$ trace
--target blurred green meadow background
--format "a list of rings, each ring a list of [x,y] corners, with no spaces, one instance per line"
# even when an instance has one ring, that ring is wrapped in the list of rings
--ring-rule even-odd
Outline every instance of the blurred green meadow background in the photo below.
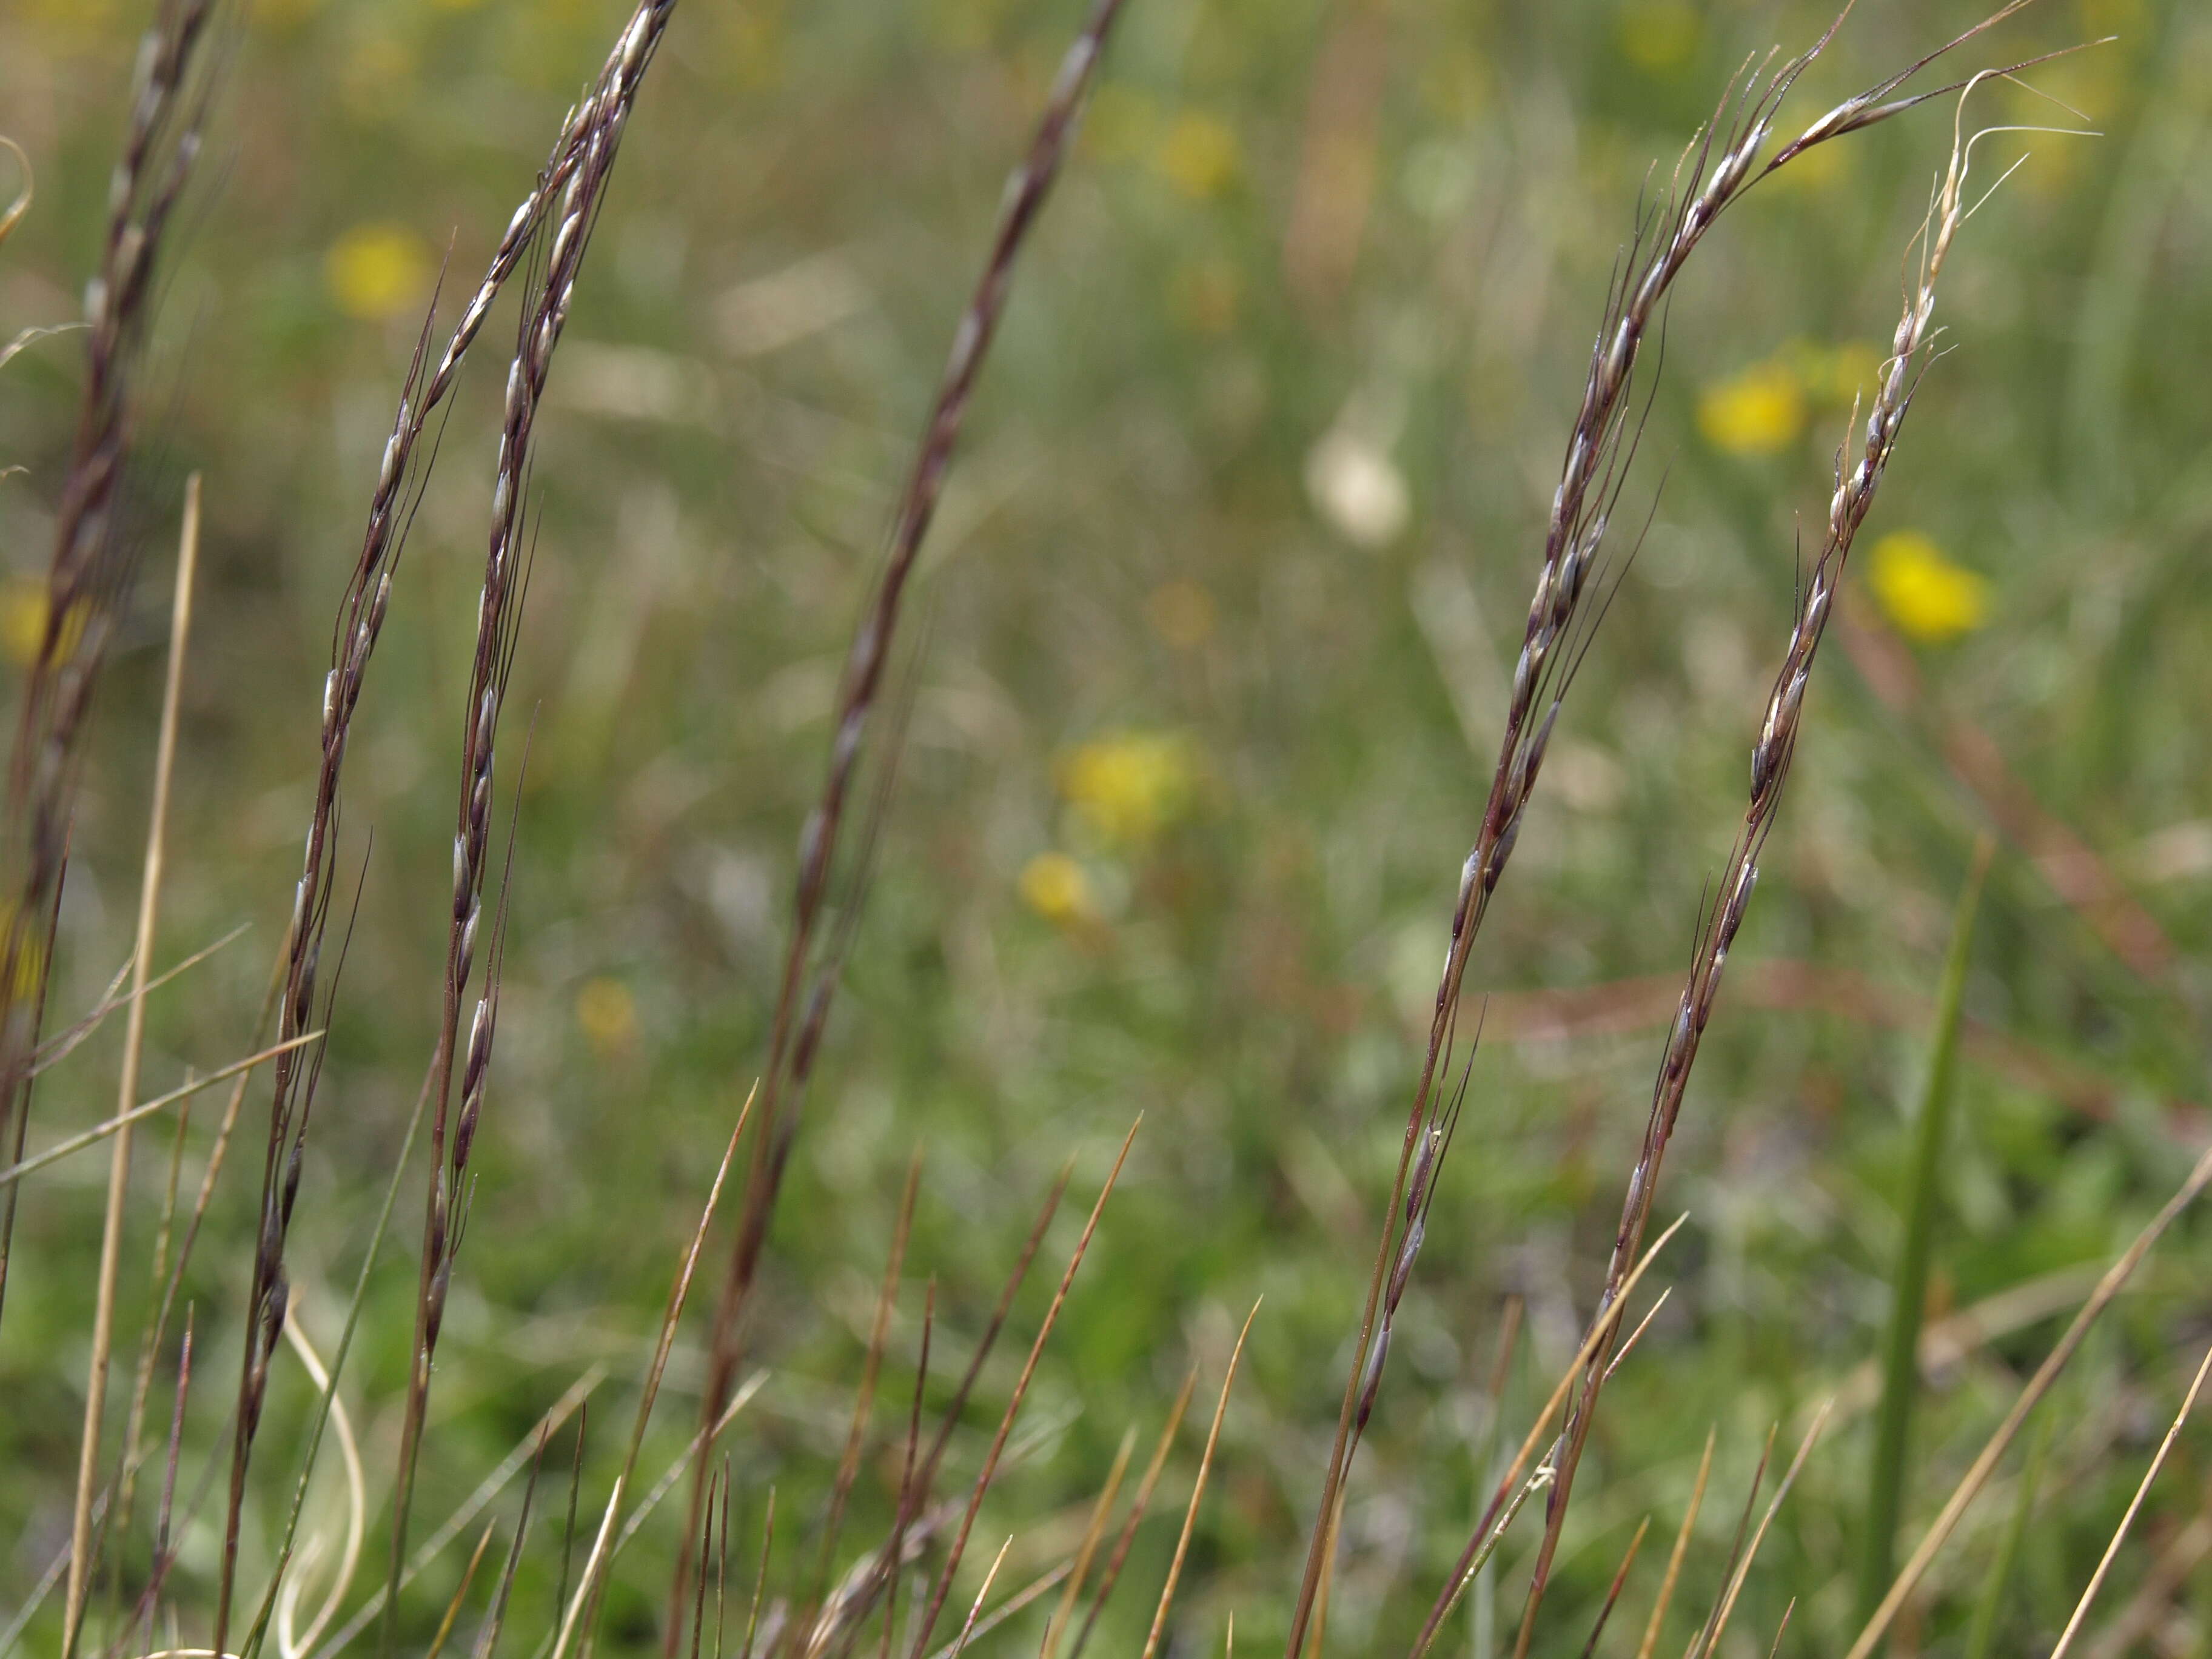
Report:
[[[1178,1597],[1173,1651],[1283,1641],[1439,965],[1613,262],[1654,189],[1747,53],[1796,52],[1831,21],[1819,4],[1585,0],[1133,0],[1018,282],[926,556],[923,600],[900,671],[909,726],[844,993],[812,1087],[753,1322],[764,1383],[728,1437],[739,1560],[773,1484],[782,1527],[770,1588],[803,1589],[909,1159],[924,1164],[849,1556],[888,1525],[927,1279],[937,1282],[933,1401],[964,1359],[1054,1173],[1072,1158],[1072,1194],[972,1407],[951,1478],[969,1480],[1078,1226],[1123,1133],[1139,1133],[954,1593],[963,1608],[1002,1537],[1018,1587],[1071,1549],[1126,1426],[1148,1445],[1194,1360],[1200,1401],[1099,1640],[1136,1650],[1229,1350],[1264,1295]],[[1699,1066],[1659,1202],[1691,1219],[1651,1282],[1673,1294],[1607,1391],[1535,1650],[1576,1653],[1638,1522],[1653,1518],[1606,1651],[1632,1651],[1711,1428],[1716,1462],[1666,1643],[1704,1616],[1769,1427],[1790,1443],[1819,1400],[1844,1403],[1774,1524],[1725,1650],[1840,1651],[1853,1620],[1873,1379],[1901,1232],[1911,1113],[1954,906],[1978,837],[1999,848],[1973,943],[1929,1318],[1962,1334],[1927,1382],[1907,1497],[1909,1541],[2106,1261],[2174,1188],[2204,1134],[2212,945],[2212,14],[2159,0],[2048,0],[1967,51],[1967,68],[2118,38],[1978,94],[1969,120],[2096,129],[2097,137],[2010,134],[1984,142],[1981,177],[2027,162],[1962,232],[1937,307],[1950,350],[1929,372],[1847,582],[1795,782]],[[669,1279],[763,1053],[802,817],[819,785],[845,648],[997,204],[1080,9],[1065,0],[787,0],[682,6],[634,118],[553,376],[513,708],[531,729],[495,1079],[434,1390],[418,1540],[586,1376],[588,1524],[619,1455]],[[1516,858],[1468,977],[1488,1002],[1463,1118],[1352,1486],[1330,1645],[1401,1650],[1590,1314],[1705,884],[1741,819],[1750,746],[1790,623],[1803,536],[1818,541],[1834,451],[1895,325],[1907,247],[1950,141],[1948,101],[1816,152],[1760,186],[1705,244],[1667,313],[1662,368],[1622,517],[1651,515],[1570,700]],[[258,0],[223,34],[221,97],[166,281],[125,529],[143,578],[98,711],[76,825],[48,1025],[97,1001],[131,948],[179,509],[187,473],[207,492],[159,969],[247,925],[237,940],[155,994],[149,1089],[247,1052],[296,873],[333,617],[391,415],[440,267],[465,291],[627,12],[607,0]],[[341,864],[362,884],[291,1249],[297,1319],[325,1352],[430,1052],[464,698],[512,300],[466,374],[416,527],[353,741]],[[2185,1217],[2044,1407],[2051,1428],[2000,1651],[2048,1651],[2212,1334],[2212,1224]],[[30,158],[36,194],[0,252],[0,334],[67,321],[95,258],[141,0],[12,0],[0,11],[0,127]],[[0,1331],[0,1629],[67,1541],[106,1157],[90,1152],[25,1184]],[[82,352],[43,337],[0,368],[0,646],[15,683],[41,622]],[[2106,1590],[2093,1635],[2139,1612],[2115,1652],[2212,1653],[2212,1438],[2185,1432]],[[204,1365],[187,1416],[181,1492],[228,1443],[266,1085],[248,1097],[188,1280]],[[379,1584],[416,1285],[419,1176],[404,1189],[343,1393],[369,1481],[368,1540],[349,1613]],[[1790,111],[1801,121],[1940,44],[1975,7],[1862,0]],[[1929,1576],[1893,1652],[1954,1653],[2014,1509],[2016,1455]],[[243,1547],[257,1593],[313,1391],[279,1360]],[[616,1570],[605,1641],[655,1647],[682,1504],[641,1530]],[[31,1148],[112,1111],[119,1032],[107,1028],[41,1079]],[[657,1474],[696,1426],[705,1318],[730,1218],[711,1247],[642,1467]],[[1450,1650],[1509,1648],[1534,1544],[1533,1510],[1449,1631]],[[141,1134],[120,1328],[126,1356],[149,1305],[143,1266],[172,1132]],[[183,1537],[169,1597],[184,1623],[154,1645],[204,1646],[222,1480]],[[518,1582],[512,1642],[550,1630],[558,1534],[543,1516]],[[344,1529],[343,1482],[329,1447],[307,1510],[319,1606]],[[428,1641],[467,1560],[468,1538],[434,1561],[404,1601],[404,1638]],[[204,1097],[182,1144],[189,1192],[220,1106]],[[26,1651],[59,1640],[58,1597],[30,1617]],[[1034,1649],[1042,1608],[990,1643]]]

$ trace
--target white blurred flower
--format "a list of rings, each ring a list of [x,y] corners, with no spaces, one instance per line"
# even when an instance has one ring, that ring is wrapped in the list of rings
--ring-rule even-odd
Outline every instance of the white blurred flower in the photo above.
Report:
[[[1403,531],[1410,515],[1410,495],[1405,478],[1382,447],[1341,424],[1325,434],[1309,453],[1304,471],[1305,487],[1316,510],[1340,535],[1362,548],[1375,551],[1390,544]]]

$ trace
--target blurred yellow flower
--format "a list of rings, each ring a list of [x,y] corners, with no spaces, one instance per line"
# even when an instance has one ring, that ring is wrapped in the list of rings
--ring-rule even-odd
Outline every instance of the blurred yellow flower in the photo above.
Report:
[[[1802,429],[1805,418],[1805,388],[1796,369],[1778,358],[1754,364],[1731,378],[1707,387],[1700,394],[1698,411],[1698,427],[1709,443],[1727,453],[1745,455],[1772,453],[1793,441]]]
[[[1037,854],[1026,863],[1018,879],[1018,890],[1022,900],[1033,912],[1050,921],[1063,924],[1090,918],[1096,911],[1088,878],[1079,863],[1064,853],[1048,851]]]
[[[48,614],[48,591],[45,581],[27,577],[13,577],[0,586],[0,655],[26,667],[33,662],[44,647]],[[65,663],[75,655],[83,640],[92,606],[89,599],[80,599],[64,617],[56,647],[56,661]]]
[[[9,989],[10,1000],[20,1006],[33,1001],[39,994],[46,967],[46,936],[43,928],[33,927],[17,941],[18,949]],[[14,930],[14,925],[20,910],[12,900],[0,901],[0,957],[4,957],[4,941]]]
[[[348,230],[327,250],[325,264],[325,283],[333,300],[346,314],[362,320],[384,320],[415,306],[427,286],[431,264],[429,253],[421,237],[404,226],[381,222],[361,224]]]
[[[9,577],[0,588],[0,654],[16,665],[27,666],[36,658],[42,643],[47,611],[46,584],[33,578]]]
[[[1871,583],[1878,602],[1893,623],[1908,637],[1923,643],[1942,643],[1981,627],[1985,620],[1990,586],[1986,578],[1951,561],[1928,537],[1916,531],[1899,531],[1884,536],[1872,549]]]
[[[1176,190],[1193,199],[1205,199],[1218,194],[1234,179],[1239,169],[1240,149],[1235,131],[1218,118],[1200,113],[1187,113],[1176,118],[1162,138],[1153,157],[1156,168]]]
[[[1125,734],[1082,744],[1067,756],[1060,768],[1060,789],[1085,824],[1107,844],[1124,848],[1142,846],[1186,811],[1194,785],[1193,768],[1186,744],[1176,737],[1157,734]]]
[[[1661,73],[1680,67],[1688,61],[1695,47],[1698,31],[1697,14],[1681,0],[1632,0],[1620,10],[1616,21],[1616,37],[1622,52],[1635,65],[1651,73]]]
[[[578,1024],[593,1050],[602,1058],[611,1058],[627,1050],[635,1039],[637,1025],[635,999],[627,987],[615,978],[601,975],[587,980],[576,994],[575,1012]]]
[[[1206,587],[1193,579],[1175,579],[1162,585],[1147,598],[1145,608],[1148,623],[1164,642],[1178,649],[1190,650],[1204,643],[1212,635],[1215,623],[1215,603]]]

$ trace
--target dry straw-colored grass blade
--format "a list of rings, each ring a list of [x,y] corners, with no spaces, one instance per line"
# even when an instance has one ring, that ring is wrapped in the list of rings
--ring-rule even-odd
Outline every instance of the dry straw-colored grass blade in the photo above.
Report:
[[[2212,1148],[2203,1152],[2180,1187],[2109,1267],[2051,1352],[2016,1396],[2012,1406],[1952,1493],[1845,1656],[1845,1659],[1869,1659],[1972,1502],[1979,1495],[2027,1420],[2050,1390],[2102,1313],[2110,1305],[2172,1222],[2212,1183]]]
[[[1689,1498],[1671,1550],[1661,1585],[1636,1653],[1636,1659],[1651,1659],[1678,1583],[1682,1565],[1702,1503],[1711,1472],[1717,1440],[1717,1428],[1710,1428]]]
[[[1182,1572],[1218,1445],[1241,1355],[1261,1303],[1255,1299],[1231,1352],[1177,1542],[1142,1653],[1142,1659],[1153,1659],[1159,1648]]]
[[[2110,1571],[2131,1528],[2151,1488],[2172,1450],[2212,1369],[2212,1350],[2208,1350],[2194,1376],[2179,1408],[2164,1436],[2049,1658],[2063,1659],[2081,1629]]]

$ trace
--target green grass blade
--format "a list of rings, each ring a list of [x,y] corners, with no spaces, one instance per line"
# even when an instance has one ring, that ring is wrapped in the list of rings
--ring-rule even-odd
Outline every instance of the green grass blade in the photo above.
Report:
[[[1918,1386],[1917,1351],[1923,1316],[1937,1202],[1938,1171],[1950,1121],[1958,1034],[1972,928],[1991,848],[1986,838],[1977,847],[1972,866],[1960,897],[1929,1042],[1929,1060],[1917,1115],[1905,1208],[1907,1226],[1896,1271],[1869,1479],[1859,1599],[1862,1620],[1879,1606],[1894,1576],[1896,1535],[1904,1502],[1911,1421]]]

